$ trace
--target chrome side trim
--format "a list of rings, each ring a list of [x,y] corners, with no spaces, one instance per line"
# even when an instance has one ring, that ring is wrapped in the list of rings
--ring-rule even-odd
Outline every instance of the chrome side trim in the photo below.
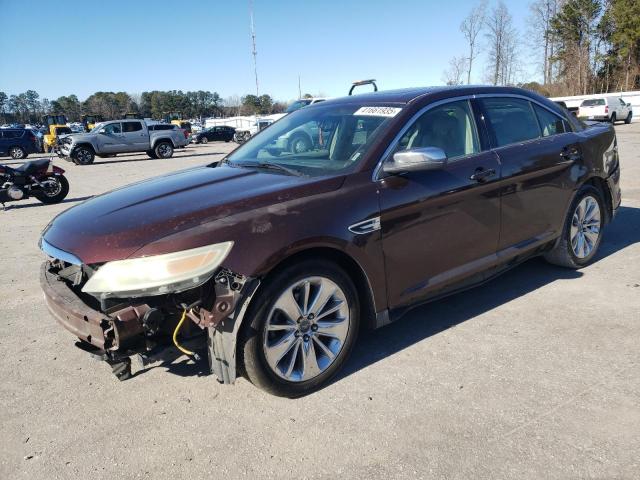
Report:
[[[348,227],[349,231],[355,234],[367,234],[381,229],[381,222],[379,216],[360,222],[356,223]]]
[[[39,244],[40,249],[48,256],[62,261],[68,263],[80,266],[82,265],[82,261],[79,258],[72,254],[56,247],[47,242],[44,238],[41,237]]]

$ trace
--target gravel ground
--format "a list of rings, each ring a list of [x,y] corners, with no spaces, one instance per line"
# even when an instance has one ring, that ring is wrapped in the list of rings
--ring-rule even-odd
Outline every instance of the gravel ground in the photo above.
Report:
[[[415,310],[400,322],[362,336],[346,369],[336,381],[317,393],[295,401],[268,396],[241,378],[234,386],[224,386],[183,357],[161,363],[126,382],[118,382],[106,364],[92,360],[73,346],[73,338],[47,313],[38,284],[38,267],[43,258],[36,245],[40,232],[54,215],[90,196],[133,181],[212,161],[232,148],[232,144],[217,143],[190,147],[168,160],[152,160],[140,155],[118,156],[84,168],[56,160],[67,171],[72,188],[66,203],[49,207],[27,200],[0,214],[0,350],[0,403],[1,421],[0,479],[228,478],[511,478],[515,479],[640,478],[640,123],[617,126],[622,160],[623,206],[607,232],[596,263],[578,272],[553,267],[534,259],[485,286]]]

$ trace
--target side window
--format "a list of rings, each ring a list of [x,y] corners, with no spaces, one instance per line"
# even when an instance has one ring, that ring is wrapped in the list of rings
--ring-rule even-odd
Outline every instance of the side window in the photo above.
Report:
[[[113,123],[115,124],[110,124],[105,127],[105,132],[109,134],[112,134],[121,133],[121,124],[119,123]]]
[[[545,137],[562,133],[565,133],[565,126],[563,119],[551,112],[539,106],[534,104],[534,109],[539,122],[543,137]]]
[[[621,97],[620,99],[619,97],[619,101],[621,105],[622,106],[624,106],[622,107],[626,106],[626,104]]]
[[[415,148],[430,147],[437,147],[442,149],[446,154],[448,158],[460,157],[480,152],[478,136],[469,101],[463,100],[444,104],[433,108],[424,113],[407,131],[400,140],[396,151]]]
[[[130,132],[142,131],[142,126],[140,122],[124,122],[123,125],[123,130],[125,133]]]
[[[495,134],[496,147],[517,143],[537,138],[540,136],[540,132],[537,121],[534,115],[530,102],[521,99],[505,97],[481,99],[488,118],[488,122]]]

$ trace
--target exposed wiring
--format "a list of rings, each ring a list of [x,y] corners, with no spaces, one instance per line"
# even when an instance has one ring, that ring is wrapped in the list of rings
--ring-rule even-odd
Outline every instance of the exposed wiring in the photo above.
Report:
[[[181,318],[176,327],[173,333],[173,342],[177,349],[183,353],[189,356],[194,358],[195,360],[199,360],[200,358],[197,353],[187,349],[181,346],[178,342],[177,337],[180,330],[186,318],[187,312],[187,308],[184,308]]]

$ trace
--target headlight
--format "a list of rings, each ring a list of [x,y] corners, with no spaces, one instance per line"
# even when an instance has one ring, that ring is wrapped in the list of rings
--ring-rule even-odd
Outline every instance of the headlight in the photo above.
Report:
[[[99,268],[83,287],[82,291],[92,294],[110,294],[121,297],[132,297],[149,296],[173,292],[178,292],[193,288],[207,281],[213,272],[224,260],[233,246],[233,242],[225,242],[203,247],[167,254],[109,262]]]

